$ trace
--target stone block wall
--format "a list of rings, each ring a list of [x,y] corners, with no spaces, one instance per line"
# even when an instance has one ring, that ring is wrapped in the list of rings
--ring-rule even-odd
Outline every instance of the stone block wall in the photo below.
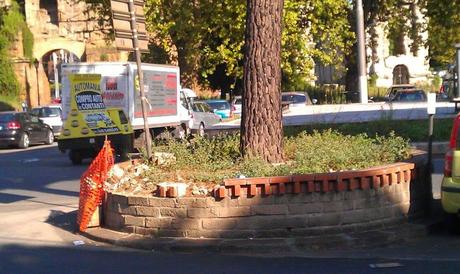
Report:
[[[296,193],[292,186],[295,182],[287,183],[283,194],[274,190],[271,194],[265,194],[261,191],[254,195],[248,195],[248,191],[242,191],[236,196],[233,188],[227,188],[223,197],[191,197],[173,198],[128,196],[114,193],[107,193],[104,208],[104,223],[107,228],[132,233],[157,237],[220,238],[234,239],[286,237],[301,237],[359,231],[394,225],[423,214],[425,194],[424,178],[421,173],[417,174],[417,166],[409,163],[399,163],[399,170],[388,180],[379,181],[379,184],[358,184],[356,188],[350,189],[348,185],[340,189],[332,187],[330,191],[322,191],[320,186],[317,191],[308,191],[308,182],[301,182],[300,191]],[[383,173],[396,170],[393,165],[380,167]],[[283,181],[280,177],[271,177],[272,182]],[[367,177],[365,171],[359,171],[363,178]],[[264,189],[264,185],[260,185],[259,189]],[[322,185],[318,180],[315,185]],[[328,181],[333,187],[334,182]],[[240,187],[241,190],[250,188]]]

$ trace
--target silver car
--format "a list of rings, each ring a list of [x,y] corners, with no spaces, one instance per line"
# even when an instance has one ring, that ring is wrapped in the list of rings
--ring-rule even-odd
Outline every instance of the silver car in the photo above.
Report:
[[[190,128],[192,132],[197,134],[200,136],[205,136],[205,130],[210,128],[217,123],[222,122],[220,116],[214,113],[212,108],[205,102],[201,101],[195,101],[191,103],[191,118],[192,122]]]

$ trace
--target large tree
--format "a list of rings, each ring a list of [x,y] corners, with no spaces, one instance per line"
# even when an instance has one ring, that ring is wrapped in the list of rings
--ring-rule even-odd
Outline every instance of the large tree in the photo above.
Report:
[[[460,1],[444,0],[424,0],[424,7],[425,14],[428,18],[427,30],[429,34],[427,44],[429,48],[431,66],[443,67],[454,62],[455,54],[455,48],[453,44],[460,43]]]
[[[282,139],[283,135],[281,113],[281,45],[283,0],[247,0],[244,66],[242,126],[241,130],[241,151],[244,156],[259,157],[269,162],[279,162],[283,160]]]
[[[186,66],[187,60],[193,60],[195,73],[199,78],[200,84],[227,92],[238,84],[242,82],[243,68],[243,52],[246,4],[244,0],[196,0],[192,1],[178,0],[173,1],[159,0],[146,0],[146,15],[149,28],[154,37],[152,41],[167,52],[172,53],[174,49],[188,47],[188,51],[178,52],[179,64],[183,73],[188,76],[191,66]],[[340,62],[337,58],[347,51],[352,36],[346,19],[348,0],[286,0],[283,11],[282,62],[283,89],[289,89],[300,88],[313,79],[313,60],[322,62],[327,64]]]

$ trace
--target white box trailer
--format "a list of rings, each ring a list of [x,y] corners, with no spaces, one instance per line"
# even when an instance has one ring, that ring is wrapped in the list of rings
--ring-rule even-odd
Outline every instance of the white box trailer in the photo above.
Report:
[[[142,143],[142,135],[144,128],[144,122],[142,112],[136,63],[126,62],[100,62],[96,63],[72,63],[62,64],[62,116],[64,123],[71,115],[72,110],[71,85],[69,76],[78,74],[85,75],[101,75],[100,88],[106,109],[122,109],[134,132],[129,141],[117,142],[115,136],[111,136],[113,145],[117,151],[118,146],[124,147],[131,146],[128,150],[133,150],[135,143]],[[174,66],[142,63],[143,81],[145,94],[148,104],[147,111],[147,122],[152,135],[156,135],[168,129],[179,135],[185,134],[188,130],[190,116],[186,109],[182,108],[180,97],[180,72],[178,67]],[[58,141],[59,149],[63,151],[69,150],[72,163],[80,163],[81,159],[94,156],[106,136],[100,136],[88,138],[77,134],[79,136],[64,136]]]

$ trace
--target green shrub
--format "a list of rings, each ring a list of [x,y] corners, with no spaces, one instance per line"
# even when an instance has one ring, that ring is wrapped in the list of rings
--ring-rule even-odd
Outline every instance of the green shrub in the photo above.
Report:
[[[191,142],[187,142],[180,140],[173,139],[169,140],[166,146],[160,146],[154,147],[154,151],[164,151],[172,153],[176,156],[176,168],[186,168],[191,166],[196,167],[200,167],[205,170],[214,171],[231,168],[240,157],[239,146],[239,137],[235,135],[227,136],[219,136],[209,139],[197,136]]]
[[[371,87],[376,87],[377,79],[378,79],[378,75],[375,73],[373,73],[369,75],[368,82],[368,86]]]
[[[0,49],[0,94],[6,96],[10,98],[18,98],[19,94],[20,86],[15,73],[12,65],[9,58],[1,53]]]
[[[311,133],[315,130],[322,131],[332,129],[337,131],[345,135],[356,135],[361,133],[365,133],[369,136],[377,136],[375,135],[389,136],[390,131],[394,131],[397,135],[409,140],[412,142],[420,142],[428,140],[428,120],[394,120],[382,118],[384,119],[374,121],[358,123],[326,124],[315,124],[285,127],[284,132],[284,136],[295,136],[304,131]],[[452,118],[444,118],[442,119],[435,119],[434,126],[434,140],[439,141],[445,141],[449,140],[452,126]]]
[[[12,1],[10,6],[7,10],[6,8],[0,9],[0,94],[11,98],[14,97],[19,97],[20,86],[17,79],[11,62],[11,58],[9,55],[9,50],[15,41],[15,40],[19,38],[23,39],[24,51],[24,56],[28,58],[32,58],[33,42],[33,35],[28,28],[23,16],[20,11],[19,6],[16,1]],[[18,37],[18,33],[22,33],[22,37]]]
[[[319,86],[309,86],[306,90],[311,98],[317,99],[319,104],[337,104],[346,103],[346,97],[345,90],[343,86],[333,85],[323,85]]]
[[[0,94],[0,111],[8,111],[18,109],[18,110],[21,109],[21,105],[20,105],[18,97],[14,96],[7,96]]]
[[[307,134],[305,131],[294,138],[289,138],[286,142],[288,147],[295,147],[294,155],[288,155],[292,158],[293,164],[290,173],[310,173],[357,169],[395,162],[408,157],[408,151],[409,145],[407,141],[390,133],[389,137],[378,136],[375,138],[370,138],[365,134],[353,135],[344,135],[336,131],[327,130],[323,132],[316,131],[312,134]]]
[[[22,29],[22,35],[24,51],[24,56],[29,59],[32,60],[33,58],[33,53],[34,37],[32,33],[25,23]]]
[[[162,178],[178,178],[200,182],[211,182],[220,183],[223,179],[241,176],[252,177],[311,173],[368,168],[374,166],[391,163],[405,159],[409,156],[409,146],[408,141],[392,133],[387,136],[377,136],[371,139],[367,134],[345,135],[333,130],[327,130],[323,132],[315,131],[311,134],[302,132],[296,136],[285,138],[285,147],[284,151],[285,163],[273,165],[265,162],[259,158],[242,158],[239,149],[239,135],[220,136],[209,139],[195,137],[191,142],[171,139],[166,144],[157,144],[152,151],[173,153],[177,162],[166,167],[156,167],[154,174],[161,172],[166,173],[161,176],[150,176],[155,180]]]

